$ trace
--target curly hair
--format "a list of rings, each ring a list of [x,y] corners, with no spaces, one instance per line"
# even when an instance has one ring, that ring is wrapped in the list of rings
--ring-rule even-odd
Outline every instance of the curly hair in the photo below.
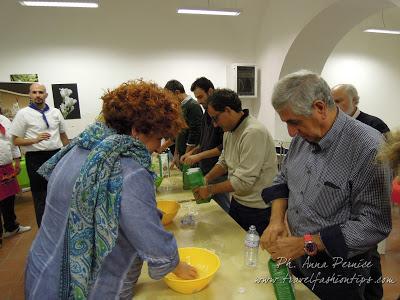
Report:
[[[377,156],[378,161],[385,162],[389,163],[390,166],[395,172],[398,176],[400,173],[400,131],[396,131],[398,132],[388,133],[387,136],[387,143],[384,144],[380,150]]]
[[[120,134],[125,134],[130,135],[133,128],[140,133],[147,134],[156,134],[161,137],[172,137],[177,135],[181,129],[186,127],[181,111],[181,106],[178,100],[174,94],[160,87],[156,84],[152,82],[146,82],[142,80],[134,80],[122,84],[114,90],[108,90],[101,98],[103,101],[102,113],[106,124],[110,127],[114,129]]]

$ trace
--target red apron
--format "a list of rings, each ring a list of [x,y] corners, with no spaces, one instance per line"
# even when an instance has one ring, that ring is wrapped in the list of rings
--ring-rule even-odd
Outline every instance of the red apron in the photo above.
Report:
[[[4,200],[5,199],[18,193],[19,193],[20,189],[16,177],[15,171],[13,167],[12,163],[9,164],[0,166],[0,201]]]

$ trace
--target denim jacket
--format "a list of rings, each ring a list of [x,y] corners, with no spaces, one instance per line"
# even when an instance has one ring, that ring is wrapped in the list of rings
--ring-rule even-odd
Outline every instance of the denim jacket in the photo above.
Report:
[[[96,281],[90,291],[89,299],[131,299],[133,295],[133,287],[139,277],[143,261],[147,261],[150,277],[154,279],[160,279],[174,269],[179,261],[176,242],[172,234],[164,230],[160,220],[161,215],[156,206],[154,184],[151,175],[137,163],[129,158],[121,158],[123,182],[119,229],[119,234],[115,246],[112,251],[105,259]],[[73,186],[83,164],[89,152],[76,146],[58,163],[51,176],[49,181],[45,212],[40,230],[33,243],[28,258],[25,277],[25,291],[26,299],[57,299],[59,291],[60,265],[62,259],[64,236]]]

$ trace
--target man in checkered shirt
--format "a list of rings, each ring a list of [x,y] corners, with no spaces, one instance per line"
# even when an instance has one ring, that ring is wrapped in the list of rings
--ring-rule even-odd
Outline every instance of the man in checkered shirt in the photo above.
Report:
[[[269,252],[272,258],[281,262],[292,260],[288,265],[294,275],[300,279],[321,299],[381,299],[378,295],[371,294],[371,289],[366,289],[367,284],[381,285],[381,282],[371,279],[370,272],[373,267],[371,256],[377,244],[388,236],[391,230],[390,197],[391,173],[387,166],[377,163],[375,159],[378,149],[383,141],[380,132],[348,116],[336,107],[327,84],[320,76],[309,71],[300,71],[283,77],[276,85],[272,97],[272,104],[283,122],[287,124],[288,132],[293,139],[281,170],[275,179],[273,185],[263,191],[263,199],[267,202],[272,201],[271,221],[261,237],[261,246]]]

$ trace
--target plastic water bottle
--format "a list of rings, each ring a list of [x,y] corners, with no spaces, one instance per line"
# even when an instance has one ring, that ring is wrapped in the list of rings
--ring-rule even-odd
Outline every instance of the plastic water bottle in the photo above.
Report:
[[[161,170],[161,174],[159,174],[163,177],[169,177],[170,175],[169,160],[169,156],[167,152],[164,152],[159,155],[159,165]]]
[[[256,267],[257,263],[258,255],[258,251],[260,238],[258,234],[254,225],[251,225],[246,235],[245,240],[245,265],[251,267]]]

